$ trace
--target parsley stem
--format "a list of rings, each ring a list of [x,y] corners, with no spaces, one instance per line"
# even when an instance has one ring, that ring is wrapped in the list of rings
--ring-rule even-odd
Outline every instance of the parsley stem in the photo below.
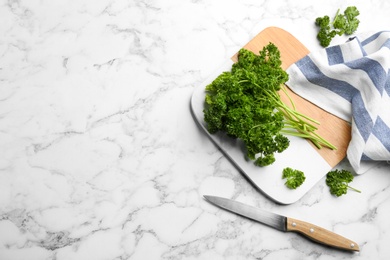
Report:
[[[361,191],[352,187],[348,185],[347,186],[348,188],[359,193],[361,193]]]
[[[333,150],[337,150],[337,147],[333,145],[325,139],[318,135],[317,133],[313,132],[313,136],[314,135],[320,139],[322,140],[322,143],[323,141],[325,145],[329,147],[329,148]]]
[[[321,138],[316,137],[311,135],[310,133],[298,131],[284,130],[279,131],[283,134],[291,135],[292,136],[301,137],[307,139],[309,139],[317,148],[321,149],[322,147],[321,143],[323,143],[323,139]]]
[[[281,101],[280,96],[276,93],[273,95],[267,91],[265,91],[266,95],[275,101],[278,105],[277,109],[282,112],[287,120],[287,124],[301,133],[301,135],[291,134],[294,132],[289,131],[289,134],[306,138],[312,141],[314,145],[318,148],[322,148],[321,144],[322,144],[335,151],[337,148],[329,142],[314,132],[318,128],[304,120],[302,118],[306,119],[316,124],[320,124],[319,122],[301,113],[296,110],[289,107]],[[290,96],[287,94],[287,90],[283,88],[281,89],[286,93],[292,104],[293,108],[295,108],[295,105]],[[283,132],[288,133],[286,132],[282,130]],[[292,119],[295,118],[296,120]]]
[[[340,12],[340,9],[338,9],[336,14],[333,20],[332,25],[334,24]],[[347,16],[347,18],[348,18],[348,17]]]
[[[282,107],[292,113],[295,117],[300,118],[304,118],[314,123],[319,125],[320,123],[314,119],[311,118],[303,114],[302,114],[296,110],[294,110],[289,107],[282,102],[280,101],[282,103]]]
[[[281,86],[281,89],[285,94],[289,100],[293,108],[293,110],[296,110],[295,104],[292,99],[287,90],[285,86]]]

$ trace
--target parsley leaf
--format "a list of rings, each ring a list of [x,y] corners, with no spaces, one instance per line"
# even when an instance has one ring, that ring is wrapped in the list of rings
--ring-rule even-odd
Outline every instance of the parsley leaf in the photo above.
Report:
[[[346,21],[347,25],[345,27],[345,34],[350,35],[354,33],[357,29],[359,25],[360,21],[356,18],[360,13],[355,6],[349,6],[351,7],[347,7],[347,8],[344,12],[344,16],[346,17],[347,23]]]
[[[348,184],[353,181],[354,177],[351,172],[350,172],[346,170],[340,170],[336,169],[327,173],[326,178],[326,183],[329,187],[330,189],[330,193],[338,197],[343,195],[346,194],[348,189],[351,189],[355,191],[360,193],[361,191],[349,186]]]
[[[291,189],[295,189],[302,185],[306,178],[303,172],[298,170],[295,170],[289,167],[288,167],[283,170],[283,174],[282,177],[283,179],[287,179],[285,183],[286,186]]]
[[[360,22],[356,17],[361,13],[358,10],[355,6],[347,7],[343,14],[340,14],[340,8],[337,12],[332,23],[331,24],[329,16],[320,17],[316,18],[315,23],[319,28],[318,35],[317,33],[317,38],[322,46],[325,47],[329,46],[333,38],[337,35],[342,36],[343,34],[350,35],[354,33],[357,29]]]

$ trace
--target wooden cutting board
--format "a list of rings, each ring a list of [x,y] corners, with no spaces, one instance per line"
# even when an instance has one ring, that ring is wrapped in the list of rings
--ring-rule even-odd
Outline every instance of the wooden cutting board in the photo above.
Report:
[[[317,132],[339,149],[333,150],[326,148],[318,149],[310,142],[302,138],[290,137],[290,147],[281,154],[277,154],[275,163],[269,166],[263,167],[254,166],[253,161],[244,160],[244,152],[238,141],[232,139],[221,133],[210,135],[203,117],[205,90],[206,85],[210,84],[221,72],[230,70],[232,65],[237,59],[237,53],[232,58],[201,85],[196,88],[191,99],[191,110],[195,120],[204,131],[207,136],[217,145],[224,154],[240,171],[256,187],[264,194],[275,201],[282,204],[291,204],[298,200],[312,188],[318,181],[324,177],[329,170],[335,166],[346,156],[346,152],[351,136],[351,131],[349,123],[327,112],[297,95],[288,89],[298,111],[320,122]],[[282,66],[285,70],[291,65],[308,54],[309,50],[293,36],[285,30],[275,27],[268,27],[261,32],[243,47],[257,54],[264,46],[271,42],[277,46],[281,53]],[[286,187],[281,177],[284,167],[289,167],[304,171],[306,178],[304,184],[295,190],[291,190]],[[289,105],[287,97],[281,92],[282,100]]]
[[[332,167],[336,166],[346,155],[346,151],[351,138],[351,127],[349,123],[325,111],[314,104],[293,93],[289,88],[289,94],[293,99],[298,111],[322,123],[318,127],[317,133],[323,137],[338,148],[337,150],[325,149],[327,148],[319,149],[313,146],[317,151],[329,164]],[[257,54],[258,54],[261,49],[270,42],[274,43],[279,49],[281,53],[282,68],[286,70],[289,66],[305,56],[309,54],[309,50],[298,40],[292,35],[283,29],[275,27],[269,27],[261,32],[243,47]],[[280,92],[283,101],[287,104],[290,104],[284,93]],[[235,63],[237,60],[237,53],[231,58]]]

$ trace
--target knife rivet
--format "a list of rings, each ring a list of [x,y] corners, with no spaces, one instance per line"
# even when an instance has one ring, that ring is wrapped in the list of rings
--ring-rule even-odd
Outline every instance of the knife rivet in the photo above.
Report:
[[[354,243],[351,243],[350,247],[353,248],[355,247]]]
[[[312,228],[310,228],[310,233],[313,233],[314,231],[314,229]]]
[[[293,227],[296,227],[297,224],[294,222],[292,224]]]

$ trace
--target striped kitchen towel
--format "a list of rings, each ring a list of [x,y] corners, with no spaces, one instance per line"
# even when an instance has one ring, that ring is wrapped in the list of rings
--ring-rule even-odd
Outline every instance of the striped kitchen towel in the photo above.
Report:
[[[365,172],[374,161],[390,161],[390,155],[390,35],[390,31],[383,31],[364,37],[355,37],[343,44],[326,48],[309,54],[289,67],[287,71],[290,77],[286,84],[296,93],[327,111],[351,123],[352,129],[352,137],[347,150],[347,157],[351,165],[358,175]]]

